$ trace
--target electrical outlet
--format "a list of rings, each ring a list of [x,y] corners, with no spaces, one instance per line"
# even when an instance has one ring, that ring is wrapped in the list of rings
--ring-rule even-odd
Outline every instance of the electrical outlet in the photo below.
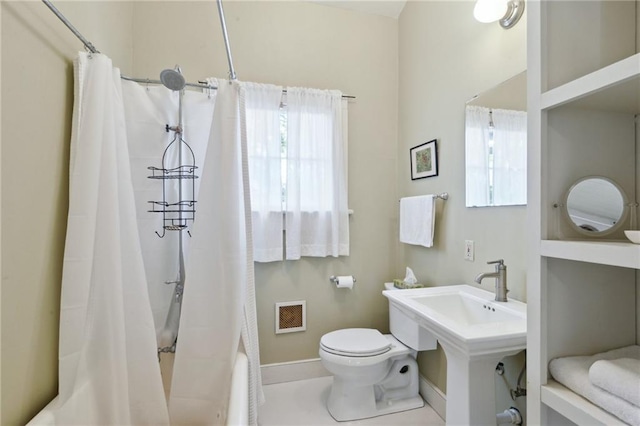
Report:
[[[474,241],[472,240],[465,240],[465,246],[464,259],[468,261],[474,261]]]

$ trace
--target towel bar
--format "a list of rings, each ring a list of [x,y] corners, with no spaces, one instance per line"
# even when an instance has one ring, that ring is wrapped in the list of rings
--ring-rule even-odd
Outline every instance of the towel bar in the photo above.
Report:
[[[448,200],[449,196],[448,192],[444,192],[442,193],[433,195],[436,196],[434,197],[444,200]]]

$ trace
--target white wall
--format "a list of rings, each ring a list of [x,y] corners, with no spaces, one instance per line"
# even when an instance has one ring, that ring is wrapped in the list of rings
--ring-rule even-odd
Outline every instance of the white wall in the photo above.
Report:
[[[2,93],[2,312],[2,416],[1,425],[23,425],[57,394],[57,360],[60,284],[68,199],[68,164],[73,88],[72,60],[83,46],[41,2],[1,2]],[[130,71],[132,59],[131,28],[132,4],[120,2],[53,2],[99,49],[108,54],[125,70]]]
[[[409,1],[399,18],[400,74],[398,165],[398,196],[407,196],[448,191],[451,196],[447,202],[438,201],[434,248],[428,248],[399,244],[396,276],[403,277],[405,265],[411,267],[420,281],[430,285],[470,284],[478,273],[493,270],[484,262],[503,258],[508,268],[509,296],[526,302],[525,223],[525,207],[465,208],[464,139],[464,104],[473,97],[526,69],[526,14],[513,29],[504,30],[497,24],[481,24],[473,19],[474,1]],[[438,139],[438,156],[439,176],[415,181],[410,180],[409,148],[432,139]],[[446,360],[442,350],[420,353],[419,360],[421,372],[441,389],[446,390]],[[464,240],[473,240],[475,244],[475,262],[463,261]],[[517,376],[522,359],[518,362],[507,362],[507,368]],[[485,280],[481,287],[493,291],[493,280]],[[501,385],[500,392],[509,392],[505,385]]]

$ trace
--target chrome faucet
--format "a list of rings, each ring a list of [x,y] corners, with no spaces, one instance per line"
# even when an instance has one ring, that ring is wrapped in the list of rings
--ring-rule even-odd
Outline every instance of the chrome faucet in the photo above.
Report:
[[[483,273],[476,276],[475,281],[480,285],[483,278],[496,278],[495,287],[495,301],[502,302],[507,302],[507,292],[509,291],[507,288],[507,268],[504,264],[503,258],[498,260],[486,262],[489,264],[495,264],[495,272]]]

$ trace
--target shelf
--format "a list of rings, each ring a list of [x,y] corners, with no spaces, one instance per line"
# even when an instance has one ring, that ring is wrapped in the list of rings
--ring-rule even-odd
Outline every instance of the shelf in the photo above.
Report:
[[[636,113],[640,112],[640,54],[636,54],[558,87],[541,94],[541,109],[548,110],[570,103],[574,106],[587,109],[595,109],[619,112]]]
[[[553,380],[549,380],[547,384],[541,386],[541,401],[546,405],[573,422],[577,424],[602,425],[610,426],[619,425],[626,425],[621,420],[601,409],[575,393]]]
[[[615,266],[640,269],[640,245],[624,242],[584,241],[550,240],[542,240],[540,247],[540,255],[548,257],[571,260],[594,263]]]

